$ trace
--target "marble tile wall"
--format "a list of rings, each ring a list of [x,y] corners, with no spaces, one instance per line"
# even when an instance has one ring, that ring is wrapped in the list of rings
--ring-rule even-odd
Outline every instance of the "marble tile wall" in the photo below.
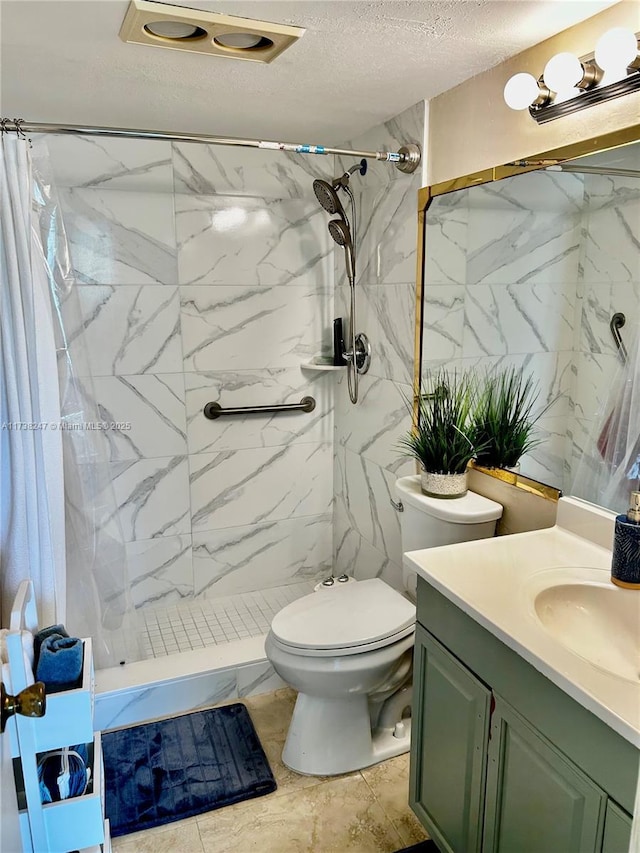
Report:
[[[331,351],[334,261],[325,215],[313,196],[312,179],[333,175],[333,158],[306,159],[274,152],[139,140],[114,140],[52,136],[47,138],[61,201],[82,312],[69,334],[71,352],[80,365],[87,349],[91,376],[83,376],[84,394],[94,398],[102,419],[131,425],[108,433],[111,473],[120,524],[126,541],[134,600],[137,607],[275,586],[326,575],[332,561],[333,441],[333,377],[301,370],[300,365],[318,353]],[[201,408],[210,399],[227,406],[296,402],[309,393],[318,401],[314,413],[205,420]]]
[[[357,330],[366,332],[373,348],[370,372],[360,377],[359,402],[354,406],[349,401],[346,376],[341,373],[336,387],[334,471],[334,558],[336,571],[353,573],[359,579],[380,576],[396,588],[402,589],[402,557],[399,518],[390,501],[396,477],[414,472],[413,464],[400,456],[397,447],[398,438],[410,428],[410,404],[413,380],[417,225],[417,192],[420,186],[420,171],[408,177],[387,164],[370,163],[367,176],[353,175],[351,182],[357,205]],[[425,104],[421,103],[346,145],[350,147],[390,150],[408,142],[422,143]],[[342,255],[336,251],[336,314],[347,322],[349,298]],[[338,161],[338,171],[352,164]]]

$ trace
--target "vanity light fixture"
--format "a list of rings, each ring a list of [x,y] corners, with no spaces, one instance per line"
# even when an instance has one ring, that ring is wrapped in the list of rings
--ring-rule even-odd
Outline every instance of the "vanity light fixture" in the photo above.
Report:
[[[508,79],[504,89],[504,99],[509,107],[516,110],[527,109],[536,122],[541,124],[640,89],[640,54],[638,48],[638,35],[624,28],[614,28],[603,35],[596,44],[594,54],[580,58],[567,52],[558,53],[548,61],[541,76],[538,80],[531,74],[519,73]]]
[[[120,38],[125,42],[219,56],[264,63],[270,63],[304,34],[303,28],[226,15],[146,0],[131,0],[120,31]]]

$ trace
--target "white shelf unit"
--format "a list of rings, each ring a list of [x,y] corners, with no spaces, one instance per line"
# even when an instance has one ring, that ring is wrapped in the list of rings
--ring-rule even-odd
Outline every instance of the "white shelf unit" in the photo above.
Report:
[[[109,820],[105,818],[103,828],[104,836],[104,840],[102,844],[94,845],[80,850],[79,853],[111,853],[111,841]]]
[[[108,821],[104,817],[104,776],[100,733],[93,732],[94,676],[91,639],[83,639],[83,664],[81,685],[77,688],[46,695],[46,714],[41,718],[29,718],[17,715],[8,720],[14,761],[20,763],[16,778],[23,782],[17,789],[23,853],[64,853],[87,850],[97,853],[110,853],[111,849]],[[45,804],[41,802],[37,766],[38,754],[82,743],[88,744],[91,778],[85,795]],[[10,628],[7,638],[10,687],[14,695],[34,681],[22,649],[22,631],[36,633],[38,629],[37,613],[31,583],[26,581],[21,584],[12,609]]]

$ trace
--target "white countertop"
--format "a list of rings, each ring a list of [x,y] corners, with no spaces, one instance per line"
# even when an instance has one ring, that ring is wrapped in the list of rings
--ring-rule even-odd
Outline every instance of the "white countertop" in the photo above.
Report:
[[[553,528],[442,547],[409,552],[404,556],[405,564],[477,622],[521,656],[579,703],[592,712],[635,746],[640,747],[640,683],[614,675],[568,648],[550,634],[536,616],[534,602],[536,594],[552,582],[610,584],[611,551],[602,544],[612,540],[614,514],[569,498],[560,501],[557,525]],[[640,590],[618,590],[622,594],[637,596],[640,640]]]

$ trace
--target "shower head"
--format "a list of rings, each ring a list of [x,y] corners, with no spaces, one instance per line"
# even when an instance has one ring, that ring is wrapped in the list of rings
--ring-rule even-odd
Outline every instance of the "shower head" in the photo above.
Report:
[[[313,180],[313,187],[316,197],[320,204],[330,215],[334,215],[338,214],[344,217],[344,209],[338,197],[335,187],[325,181],[320,179]]]
[[[340,219],[338,219],[329,221],[328,226],[329,232],[334,241],[341,247],[347,247],[351,250],[352,244],[352,240],[350,230],[346,223]]]
[[[340,215],[346,220],[345,212],[337,193],[338,189],[348,190],[349,186],[349,178],[354,172],[359,171],[360,175],[365,175],[367,170],[367,161],[363,158],[359,163],[351,167],[340,177],[333,179],[331,183],[321,179],[317,179],[313,181],[313,187],[316,197],[323,208],[331,215]]]

